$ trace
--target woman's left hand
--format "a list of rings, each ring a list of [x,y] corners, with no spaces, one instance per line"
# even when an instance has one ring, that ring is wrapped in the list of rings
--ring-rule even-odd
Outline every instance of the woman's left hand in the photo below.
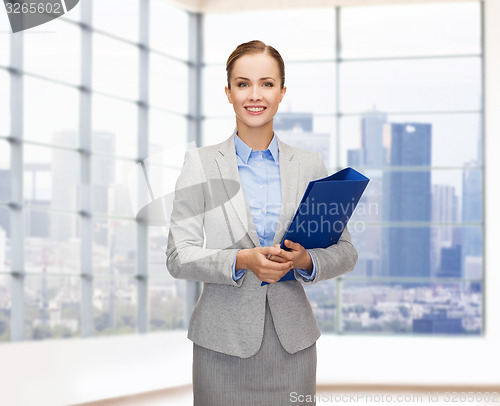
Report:
[[[304,269],[305,270],[312,271],[313,267],[312,260],[309,253],[303,246],[298,243],[295,243],[289,240],[285,240],[285,246],[291,250],[287,251],[282,249],[280,255],[273,255],[268,259],[277,262],[285,262],[292,261],[294,265],[294,268]],[[277,244],[274,246],[279,249],[281,245]]]

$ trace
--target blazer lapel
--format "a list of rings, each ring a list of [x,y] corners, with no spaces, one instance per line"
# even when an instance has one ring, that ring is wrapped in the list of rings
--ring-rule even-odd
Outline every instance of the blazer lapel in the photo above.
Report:
[[[255,246],[261,246],[248,203],[241,185],[237,162],[234,142],[235,130],[230,138],[223,142],[218,150],[219,154],[215,159],[218,166],[221,178],[224,184],[228,199],[231,203],[242,225],[246,230],[250,238]],[[236,181],[241,186],[236,196],[231,196],[232,185],[230,183]]]

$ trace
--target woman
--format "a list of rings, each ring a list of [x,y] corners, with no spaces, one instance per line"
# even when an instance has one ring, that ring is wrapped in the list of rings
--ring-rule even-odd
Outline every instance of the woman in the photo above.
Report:
[[[203,291],[190,319],[188,338],[193,341],[193,388],[195,405],[211,406],[260,405],[289,405],[291,400],[313,398],[316,390],[316,342],[320,333],[302,284],[310,284],[342,275],[352,270],[357,260],[357,254],[346,228],[337,244],[324,249],[305,250],[299,243],[285,242],[290,251],[279,249],[279,243],[290,222],[309,181],[326,176],[327,172],[321,154],[292,147],[282,142],[273,131],[273,119],[286,92],[283,60],[276,50],[260,41],[251,41],[238,46],[230,56],[226,64],[227,78],[226,94],[236,113],[236,129],[228,139],[220,144],[188,151],[177,183],[167,249],[167,268],[174,277],[204,282]],[[292,268],[296,280],[276,283]],[[261,281],[270,283],[261,287]]]

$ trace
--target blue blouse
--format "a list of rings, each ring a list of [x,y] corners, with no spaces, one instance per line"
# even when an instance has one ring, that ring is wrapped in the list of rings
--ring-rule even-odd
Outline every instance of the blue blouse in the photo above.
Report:
[[[235,144],[238,168],[242,187],[249,205],[261,246],[271,246],[273,241],[281,208],[281,180],[279,166],[279,150],[276,136],[274,135],[266,151],[255,151],[243,142],[236,132],[235,138]],[[301,276],[309,280],[314,279],[316,272],[316,267],[313,259],[313,272],[301,269],[297,269]],[[242,277],[247,269],[235,270],[236,258],[232,266],[232,274],[235,281]]]

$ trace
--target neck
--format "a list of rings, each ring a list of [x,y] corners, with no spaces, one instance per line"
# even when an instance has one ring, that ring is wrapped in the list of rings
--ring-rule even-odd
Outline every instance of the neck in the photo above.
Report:
[[[271,121],[262,127],[255,128],[249,127],[242,123],[237,119],[237,123],[238,135],[243,142],[247,145],[254,150],[261,151],[267,149],[273,137],[273,121]]]

